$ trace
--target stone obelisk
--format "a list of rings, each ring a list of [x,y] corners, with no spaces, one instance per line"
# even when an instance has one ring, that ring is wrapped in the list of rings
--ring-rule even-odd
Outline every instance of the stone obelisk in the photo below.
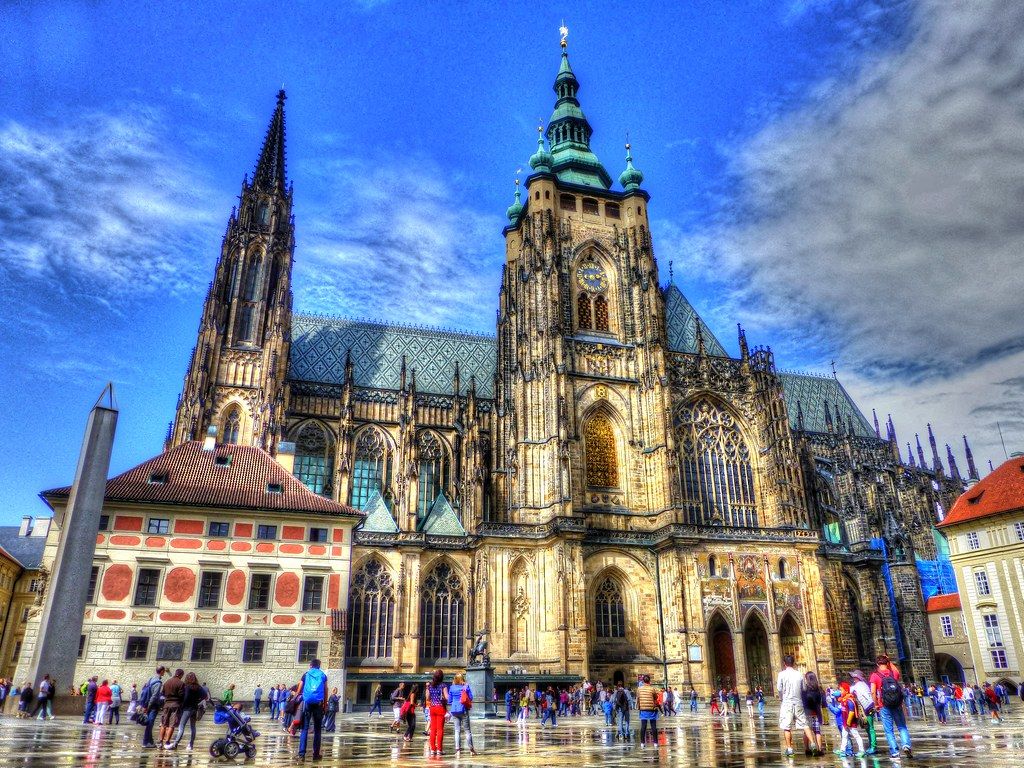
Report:
[[[57,529],[58,543],[47,586],[36,643],[25,677],[37,685],[45,673],[58,683],[57,699],[65,698],[70,685],[78,684],[74,676],[91,572],[118,414],[111,382],[105,389],[90,413],[68,504],[62,516],[55,516],[53,523]]]

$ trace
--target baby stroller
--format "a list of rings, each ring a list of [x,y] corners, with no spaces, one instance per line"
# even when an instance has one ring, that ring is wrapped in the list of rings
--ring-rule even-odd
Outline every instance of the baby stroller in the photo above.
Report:
[[[216,739],[210,746],[210,755],[216,758],[223,756],[234,759],[241,750],[249,760],[255,757],[257,751],[255,741],[260,734],[250,725],[250,718],[241,714],[238,710],[219,703],[215,705],[214,716],[214,723],[227,726],[227,732],[224,737]]]

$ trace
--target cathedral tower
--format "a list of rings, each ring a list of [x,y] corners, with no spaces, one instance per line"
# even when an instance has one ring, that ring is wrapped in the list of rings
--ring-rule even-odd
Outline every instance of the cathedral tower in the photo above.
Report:
[[[292,190],[286,181],[284,103],[286,94],[281,90],[252,179],[243,180],[239,206],[231,212],[215,274],[206,298],[199,329],[167,447],[204,437],[211,425],[216,428],[219,442],[249,444],[275,452],[285,412],[285,379],[290,347],[292,295],[290,283],[294,244],[294,220],[292,214]]]

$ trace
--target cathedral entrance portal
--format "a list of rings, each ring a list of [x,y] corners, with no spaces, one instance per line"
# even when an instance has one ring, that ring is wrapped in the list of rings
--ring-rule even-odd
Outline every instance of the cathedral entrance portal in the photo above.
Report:
[[[711,651],[709,668],[711,673],[711,686],[717,690],[723,688],[730,689],[735,685],[736,677],[735,658],[732,633],[727,623],[720,614],[716,614],[708,628],[709,646]]]
[[[752,612],[749,616],[744,629],[744,648],[747,666],[747,675],[750,689],[761,686],[767,695],[772,693],[772,675],[768,636],[767,631],[761,618],[756,612]]]
[[[787,613],[781,623],[779,632],[781,651],[783,656],[790,654],[795,658],[795,667],[800,668],[805,667],[806,661],[804,651],[804,641],[803,634],[799,626],[791,614]]]

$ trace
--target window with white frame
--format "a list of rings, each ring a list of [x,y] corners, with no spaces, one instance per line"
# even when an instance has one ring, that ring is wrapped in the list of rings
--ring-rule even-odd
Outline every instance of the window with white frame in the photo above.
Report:
[[[953,637],[953,626],[951,617],[947,615],[940,616],[941,631],[943,636],[948,638]]]
[[[975,532],[971,532],[966,535],[966,539],[969,550],[978,550],[980,547],[980,542],[978,534]]]
[[[1013,528],[1017,541],[1024,541],[1024,521],[1015,522]]]
[[[980,570],[974,573],[976,584],[977,594],[980,596],[987,596],[991,594],[990,586],[988,578],[987,572]]]
[[[1008,668],[1008,663],[1005,650],[1002,639],[998,616],[995,614],[984,614],[983,621],[993,669],[1004,669]]]

